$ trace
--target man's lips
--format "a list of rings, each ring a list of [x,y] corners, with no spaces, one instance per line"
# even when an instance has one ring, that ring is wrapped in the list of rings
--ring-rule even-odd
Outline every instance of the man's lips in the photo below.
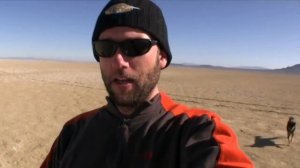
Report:
[[[133,80],[129,79],[115,79],[114,82],[118,84],[126,84],[133,83]]]
[[[130,78],[120,77],[116,78],[113,80],[113,84],[114,83],[122,85],[134,83],[134,80]]]

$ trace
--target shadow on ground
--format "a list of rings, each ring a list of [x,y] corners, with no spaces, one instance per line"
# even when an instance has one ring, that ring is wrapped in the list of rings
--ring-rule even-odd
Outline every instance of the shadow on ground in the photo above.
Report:
[[[245,145],[248,147],[260,147],[258,148],[267,147],[273,147],[282,148],[284,146],[289,146],[286,144],[279,144],[275,142],[277,139],[281,139],[283,137],[276,137],[266,138],[259,136],[255,136],[254,143],[255,144],[249,145]]]

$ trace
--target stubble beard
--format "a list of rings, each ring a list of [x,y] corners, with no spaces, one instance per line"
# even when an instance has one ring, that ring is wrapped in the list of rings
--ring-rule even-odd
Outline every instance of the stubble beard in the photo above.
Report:
[[[126,76],[133,80],[133,89],[116,93],[113,89],[111,83],[105,75],[101,72],[102,74],[102,78],[104,82],[105,86],[110,98],[110,100],[112,100],[115,105],[135,109],[145,102],[157,84],[159,80],[160,74],[161,69],[160,68],[159,60],[157,57],[156,64],[149,71],[145,73],[141,72],[137,72],[137,74],[133,75],[126,74],[123,70],[118,70],[118,75],[125,76]]]

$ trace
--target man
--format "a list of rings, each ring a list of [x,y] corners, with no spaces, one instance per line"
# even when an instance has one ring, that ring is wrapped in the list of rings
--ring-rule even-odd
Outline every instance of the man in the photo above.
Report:
[[[169,48],[166,25],[160,8],[148,0],[115,0],[109,2],[99,15],[92,38],[93,50],[95,58],[99,62],[103,81],[108,92],[107,105],[100,108],[80,115],[67,122],[52,147],[50,152],[41,167],[46,168],[50,167],[69,168],[148,168],[190,168],[199,167],[203,168],[210,167],[253,167],[252,161],[240,150],[236,136],[230,128],[221,122],[219,117],[214,113],[200,109],[191,109],[183,105],[175,103],[166,93],[160,92],[157,85],[160,75],[160,71],[170,64],[172,56]]]

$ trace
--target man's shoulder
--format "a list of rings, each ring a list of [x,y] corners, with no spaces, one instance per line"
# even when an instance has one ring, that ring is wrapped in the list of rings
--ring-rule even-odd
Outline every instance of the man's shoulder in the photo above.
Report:
[[[84,112],[72,118],[65,123],[65,125],[70,125],[77,124],[77,123],[86,121],[94,117],[103,111],[106,107],[106,106],[106,105],[99,108],[94,109],[89,111]]]
[[[161,101],[162,105],[166,111],[173,113],[175,116],[185,114],[189,117],[199,117],[205,115],[209,117],[210,118],[219,118],[219,116],[214,112],[206,109],[200,108],[192,108],[180,103],[175,102],[172,98],[165,93],[161,93]]]

